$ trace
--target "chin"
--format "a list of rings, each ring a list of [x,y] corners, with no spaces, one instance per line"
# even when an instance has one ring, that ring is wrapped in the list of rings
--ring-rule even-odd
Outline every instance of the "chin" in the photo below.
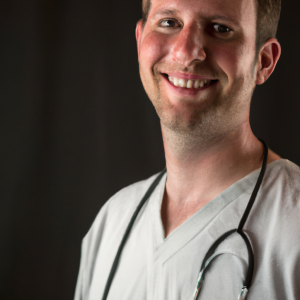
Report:
[[[192,132],[202,127],[203,123],[203,112],[194,110],[176,110],[173,108],[164,110],[156,109],[157,112],[162,124],[170,130],[177,132]]]

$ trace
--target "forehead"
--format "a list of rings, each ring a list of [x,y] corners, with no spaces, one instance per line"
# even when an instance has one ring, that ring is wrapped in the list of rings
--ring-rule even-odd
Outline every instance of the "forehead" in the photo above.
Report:
[[[216,16],[230,19],[238,23],[243,23],[256,22],[256,0],[151,0],[151,8],[150,12],[149,17],[154,17],[160,14],[167,14],[186,15],[193,16],[196,18],[212,18]]]

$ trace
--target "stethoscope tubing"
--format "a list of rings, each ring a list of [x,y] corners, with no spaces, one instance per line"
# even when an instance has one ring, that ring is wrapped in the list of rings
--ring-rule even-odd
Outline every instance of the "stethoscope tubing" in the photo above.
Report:
[[[254,255],[252,247],[250,241],[248,237],[243,230],[243,228],[249,216],[250,212],[252,208],[260,187],[262,183],[266,169],[268,157],[268,146],[264,141],[260,139],[263,144],[264,148],[264,156],[261,170],[258,178],[249,200],[238,227],[237,229],[233,229],[226,232],[216,240],[207,252],[202,262],[199,274],[201,274],[201,281],[204,277],[204,272],[207,265],[207,261],[211,262],[213,254],[219,245],[227,238],[233,233],[237,233],[241,236],[245,243],[247,248],[248,254],[248,267],[246,276],[242,290],[245,289],[247,294],[252,282],[254,267]],[[193,300],[197,300],[202,284],[200,286],[200,282],[197,282],[197,288]],[[247,298],[245,296],[243,299]]]
[[[215,241],[208,251],[203,260],[200,271],[204,270],[205,264],[206,262],[221,242],[227,238],[227,237],[235,232],[239,233],[245,242],[248,250],[248,260],[249,264],[244,286],[249,290],[252,280],[253,273],[254,267],[254,257],[252,247],[247,235],[243,232],[243,228],[246,221],[250,213],[264,176],[266,168],[268,155],[268,148],[266,144],[263,140],[259,140],[264,144],[264,157],[262,166],[260,174],[246,208],[244,213],[240,221],[238,228],[229,231],[225,233]],[[126,229],[118,249],[111,269],[105,287],[103,295],[102,300],[106,300],[119,262],[120,257],[131,230],[136,219],[141,209],[152,193],[160,181],[163,176],[166,172],[166,167],[156,178],[151,185],[144,195],[131,218],[131,219]],[[199,293],[197,293],[196,299]]]
[[[143,197],[135,211],[127,227],[122,239],[116,255],[105,287],[103,295],[102,300],[106,300],[108,295],[109,290],[116,271],[121,254],[125,244],[127,240],[134,223],[141,209],[152,193],[158,184],[165,173],[166,171],[166,167],[157,177],[151,185]]]

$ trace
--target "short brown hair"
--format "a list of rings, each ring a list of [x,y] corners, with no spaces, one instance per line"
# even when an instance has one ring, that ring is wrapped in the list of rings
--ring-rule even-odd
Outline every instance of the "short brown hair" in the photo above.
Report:
[[[268,39],[276,37],[277,29],[280,16],[281,8],[281,0],[257,0],[257,36],[256,40],[257,46],[257,51]]]
[[[281,8],[281,0],[257,0],[257,30],[256,45],[256,49],[259,50],[262,45],[270,38],[275,38],[276,36],[277,29],[280,16]],[[145,24],[148,18],[149,13],[151,6],[151,0],[142,0],[142,14],[143,24]]]

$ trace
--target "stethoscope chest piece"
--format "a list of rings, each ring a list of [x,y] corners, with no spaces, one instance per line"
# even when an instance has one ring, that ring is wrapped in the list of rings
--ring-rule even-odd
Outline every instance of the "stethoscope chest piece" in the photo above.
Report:
[[[248,293],[248,289],[245,287],[243,287],[239,295],[238,300],[245,300]]]

